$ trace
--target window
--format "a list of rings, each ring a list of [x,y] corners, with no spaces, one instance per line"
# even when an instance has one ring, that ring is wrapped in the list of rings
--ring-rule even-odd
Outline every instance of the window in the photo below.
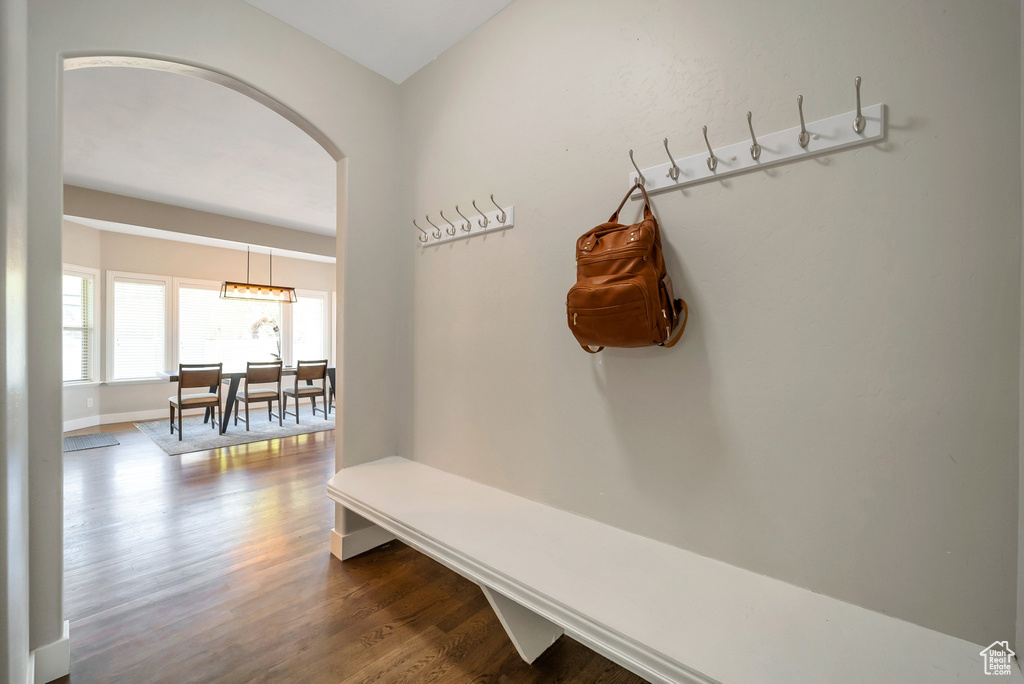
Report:
[[[108,271],[108,381],[138,380],[154,378],[160,370],[166,370],[169,365],[167,355],[168,348],[167,299],[170,284],[168,278]]]
[[[246,361],[263,361],[281,358],[283,336],[282,303],[272,302],[221,299],[219,295],[220,283],[178,281],[178,358],[180,363],[224,362],[225,368],[244,369]]]
[[[68,383],[94,382],[96,375],[96,354],[99,344],[95,331],[96,309],[96,278],[99,272],[83,267],[65,266],[62,278],[62,310],[63,382]]]
[[[326,359],[328,351],[326,313],[327,315],[327,293],[323,292],[298,290],[297,295],[298,299],[292,306],[292,316],[291,316],[293,363],[299,360],[315,360]]]

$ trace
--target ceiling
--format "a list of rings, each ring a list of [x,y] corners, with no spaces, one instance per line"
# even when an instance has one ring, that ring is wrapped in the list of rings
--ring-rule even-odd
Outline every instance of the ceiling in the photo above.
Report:
[[[298,128],[268,108],[233,90],[197,78],[155,70],[109,67],[71,70],[65,73],[64,146],[65,183],[102,191],[328,235],[336,233],[336,163],[319,145]]]
[[[513,0],[245,0],[250,4],[320,41],[351,59],[397,83],[402,82],[510,4]]]

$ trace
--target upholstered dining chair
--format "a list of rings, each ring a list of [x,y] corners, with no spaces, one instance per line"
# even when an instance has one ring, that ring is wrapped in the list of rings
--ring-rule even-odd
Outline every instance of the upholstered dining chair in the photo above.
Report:
[[[245,428],[249,432],[250,404],[263,402],[267,403],[268,421],[273,418],[272,405],[274,401],[278,402],[278,412],[279,426],[283,425],[282,414],[282,377],[283,365],[281,361],[271,362],[247,362],[244,388],[237,391],[234,409],[234,424],[238,425],[239,402],[245,403]],[[276,383],[276,388],[254,388],[253,385],[269,384]]]
[[[284,390],[284,411],[287,415],[288,397],[295,397],[295,409],[294,413],[297,425],[299,421],[299,400],[303,398],[310,398],[314,416],[317,411],[316,404],[317,397],[322,398],[323,402],[321,412],[325,415],[325,420],[329,420],[328,409],[328,400],[329,384],[327,380],[327,366],[328,362],[326,359],[313,361],[298,361],[296,365],[295,386]],[[320,380],[320,385],[307,385],[307,381],[316,381]]]
[[[179,442],[183,439],[183,416],[185,408],[211,408],[211,425],[215,430],[219,428],[222,417],[221,399],[222,363],[208,363],[204,364],[179,364],[177,395],[169,397],[170,407],[170,434],[175,432],[175,415],[177,411]],[[206,388],[205,392],[183,393],[183,389]],[[209,391],[213,387],[217,391]]]

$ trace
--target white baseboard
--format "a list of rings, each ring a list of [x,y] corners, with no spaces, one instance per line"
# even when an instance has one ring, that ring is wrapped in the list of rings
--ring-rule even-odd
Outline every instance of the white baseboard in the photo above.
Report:
[[[343,561],[396,539],[393,534],[376,525],[371,526],[342,535],[332,528],[330,535],[330,550],[333,555]]]
[[[161,409],[107,414],[99,414],[63,422],[63,431],[67,432],[100,425],[147,420],[154,420],[164,418],[170,419],[168,408]],[[206,409],[197,409],[184,412],[186,416],[203,414]]]
[[[32,651],[31,658],[34,664],[33,684],[45,684],[70,673],[70,654],[69,621],[64,621],[62,635],[60,639]]]

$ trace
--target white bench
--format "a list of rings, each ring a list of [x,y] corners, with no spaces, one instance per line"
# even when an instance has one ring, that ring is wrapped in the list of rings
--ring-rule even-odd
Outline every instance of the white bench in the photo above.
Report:
[[[1024,681],[1016,667],[1013,677],[986,677],[978,645],[831,598],[517,496],[396,456],[341,470],[327,485],[330,498],[383,529],[369,531],[376,544],[392,535],[480,585],[521,656],[530,663],[564,633],[651,682],[786,683],[859,684]]]

